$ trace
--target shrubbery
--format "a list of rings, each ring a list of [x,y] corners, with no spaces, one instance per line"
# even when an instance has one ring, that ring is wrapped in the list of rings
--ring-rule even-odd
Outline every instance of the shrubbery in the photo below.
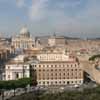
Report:
[[[31,78],[24,78],[16,80],[0,81],[0,89],[9,90],[19,88],[23,88],[27,86],[28,84],[32,84],[32,82],[33,82]]]
[[[4,80],[0,81],[0,91],[3,97],[3,92],[7,90],[12,90],[13,88],[14,92],[14,96],[15,94],[15,90],[18,88],[26,88],[27,85],[34,85],[34,83],[32,79],[33,78],[21,78],[23,79],[14,80],[2,81]]]
[[[55,94],[50,93],[46,94],[44,93],[37,95],[34,94],[36,93],[28,93],[17,97],[10,99],[13,100],[22,100],[24,97],[24,100],[100,100],[100,86],[96,87],[98,88],[86,89],[82,90],[84,91],[77,91],[79,90],[73,91],[68,91],[61,93],[53,93]]]

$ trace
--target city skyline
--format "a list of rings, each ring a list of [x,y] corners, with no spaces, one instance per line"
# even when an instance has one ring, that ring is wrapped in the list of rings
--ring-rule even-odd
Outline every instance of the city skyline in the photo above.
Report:
[[[9,0],[0,0],[0,22],[0,32],[4,33],[7,35],[12,35],[19,32],[19,31],[24,25],[28,25],[27,26],[33,36],[39,35],[43,35],[41,34],[42,32],[44,36],[45,35],[52,34],[55,32],[61,35],[62,34],[66,36],[72,35],[70,36],[87,37],[99,37],[100,29],[100,21],[99,17],[100,15],[99,11],[100,7],[99,8],[100,2],[99,0]]]

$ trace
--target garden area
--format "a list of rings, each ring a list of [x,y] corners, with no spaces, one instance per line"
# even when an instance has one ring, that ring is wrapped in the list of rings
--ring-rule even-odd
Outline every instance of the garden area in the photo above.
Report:
[[[25,94],[15,97],[14,97],[9,100],[100,100],[100,86],[98,86],[98,87],[90,89],[85,89],[82,91],[76,91],[78,90],[74,91],[67,91],[60,93],[49,93],[37,92],[35,93],[33,92]]]

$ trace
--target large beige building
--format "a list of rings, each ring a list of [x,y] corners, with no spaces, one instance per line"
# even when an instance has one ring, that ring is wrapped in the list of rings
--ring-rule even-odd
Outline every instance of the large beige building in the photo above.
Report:
[[[56,53],[52,51],[53,52],[45,53],[46,54],[42,53],[38,54],[37,57],[39,61],[37,62],[39,63],[33,64],[33,68],[35,72],[38,85],[46,86],[49,85],[72,85],[79,84],[79,85],[83,83],[83,69],[81,65],[82,64],[80,64],[77,62],[75,57],[71,55],[67,55],[64,53],[63,52],[59,54],[59,53],[60,52]]]
[[[17,49],[23,49],[32,48],[34,46],[34,42],[32,38],[30,37],[30,33],[26,27],[23,27],[20,32],[19,36],[17,37],[13,37],[12,40],[12,45]]]
[[[1,63],[3,59],[5,62],[8,58],[9,59],[10,56],[15,53],[15,51],[13,47],[11,46],[9,41],[5,38],[0,38],[0,61]]]

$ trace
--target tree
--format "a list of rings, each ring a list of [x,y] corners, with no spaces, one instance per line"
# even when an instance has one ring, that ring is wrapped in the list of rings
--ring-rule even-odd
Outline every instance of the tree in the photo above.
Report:
[[[26,86],[32,84],[33,82],[31,78],[22,78],[24,79],[12,80],[4,81],[0,81],[0,89],[2,93],[2,97],[3,95],[3,91],[6,90],[12,90],[13,88],[14,92],[14,97],[16,95],[15,92],[16,89],[19,88],[26,88]]]

